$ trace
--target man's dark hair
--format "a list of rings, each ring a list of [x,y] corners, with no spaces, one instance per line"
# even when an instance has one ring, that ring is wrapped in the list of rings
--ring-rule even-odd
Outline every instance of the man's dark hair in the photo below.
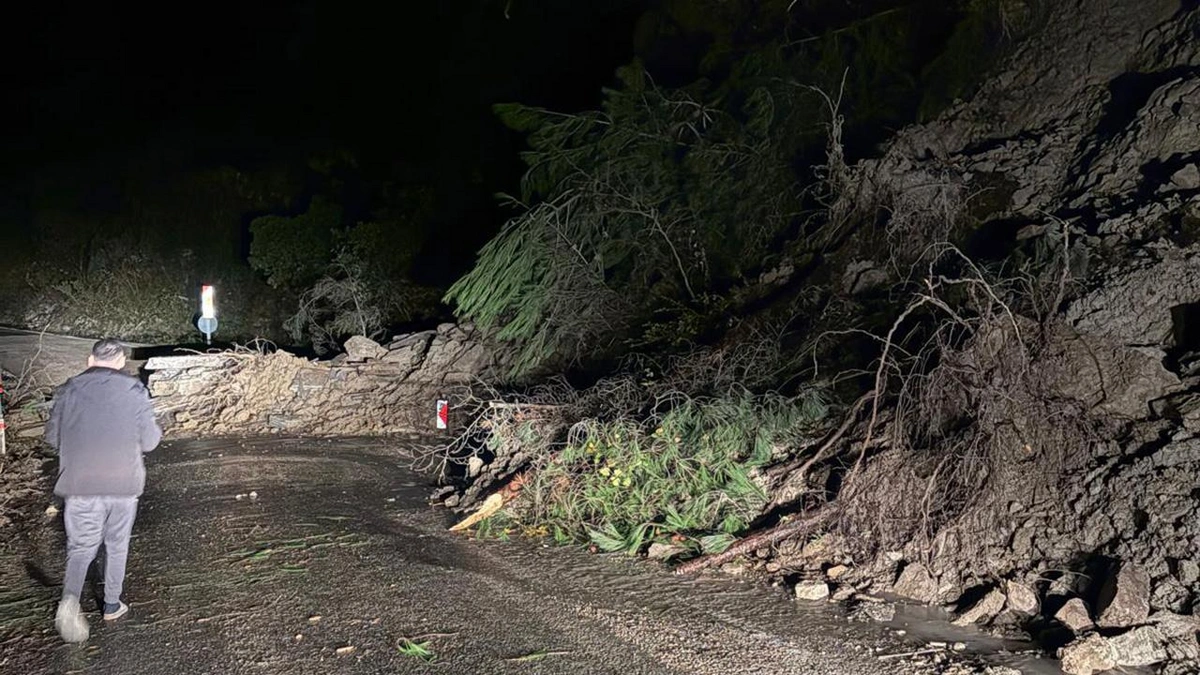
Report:
[[[98,361],[111,362],[125,355],[125,351],[123,346],[118,340],[110,338],[106,338],[98,341],[93,345],[91,352],[94,359]]]

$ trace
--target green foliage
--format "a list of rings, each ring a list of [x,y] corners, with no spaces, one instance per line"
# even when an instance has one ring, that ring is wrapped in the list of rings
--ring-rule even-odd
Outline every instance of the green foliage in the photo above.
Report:
[[[497,112],[508,125],[529,134],[528,171],[523,180],[521,197],[508,200],[521,211],[480,253],[476,267],[451,287],[445,299],[456,304],[458,314],[522,346],[514,374],[524,374],[556,357],[574,359],[605,348],[650,314],[701,302],[708,289],[719,287],[762,265],[777,237],[794,221],[800,192],[789,166],[795,139],[780,132],[785,115],[807,92],[780,81],[765,82],[734,102],[713,100],[703,87],[671,90],[658,87],[638,68],[622,69],[622,88],[607,91],[603,110],[569,116],[517,105],[498,106]]]
[[[427,662],[431,662],[435,660],[436,656],[430,646],[432,641],[426,640],[419,640],[415,639],[401,638],[397,645],[397,649],[401,655]]]
[[[289,217],[272,215],[259,217],[251,223],[252,240],[250,250],[250,263],[253,269],[263,275],[273,288],[298,289],[311,283],[321,275],[329,261],[334,230],[341,225],[341,207],[323,198],[314,198],[307,211],[299,216]]]
[[[814,393],[795,399],[744,394],[713,400],[681,399],[671,410],[643,425],[625,420],[603,422],[594,420],[579,424],[566,447],[533,474],[515,524],[528,530],[548,531],[559,543],[590,543],[605,551],[637,552],[652,541],[680,541],[696,550],[721,551],[758,516],[768,500],[754,473],[771,459],[776,452],[825,416],[827,408]]]

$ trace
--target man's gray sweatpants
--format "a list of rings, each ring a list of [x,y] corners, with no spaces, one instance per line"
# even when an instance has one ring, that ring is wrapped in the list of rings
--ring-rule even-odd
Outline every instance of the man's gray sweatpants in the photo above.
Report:
[[[105,544],[106,558],[104,569],[105,603],[119,603],[123,587],[130,537],[136,514],[138,497],[91,496],[85,497],[72,496],[65,499],[64,521],[67,537],[67,563],[62,596],[81,597],[88,568],[96,556],[101,543]]]

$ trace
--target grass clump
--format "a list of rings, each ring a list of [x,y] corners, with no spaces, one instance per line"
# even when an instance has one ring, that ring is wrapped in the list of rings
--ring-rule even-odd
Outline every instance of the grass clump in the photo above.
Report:
[[[427,662],[431,662],[437,657],[430,647],[431,641],[427,640],[407,639],[401,639],[398,644],[397,648],[401,655],[421,660]]]
[[[693,551],[714,552],[730,545],[734,534],[746,529],[765,507],[769,497],[756,479],[759,469],[781,454],[791,441],[824,417],[827,407],[816,393],[794,398],[742,394],[713,399],[679,398],[665,411],[641,422],[628,419],[583,421],[574,427],[565,446],[534,470],[515,509],[493,518],[487,529],[493,533],[547,534],[560,544],[591,544],[603,551],[635,553],[653,542],[673,543]]]

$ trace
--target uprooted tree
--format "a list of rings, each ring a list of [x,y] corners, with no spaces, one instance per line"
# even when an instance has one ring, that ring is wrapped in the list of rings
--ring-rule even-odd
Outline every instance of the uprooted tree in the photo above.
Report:
[[[801,189],[788,163],[803,138],[791,133],[796,121],[790,110],[811,108],[797,104],[811,92],[793,84],[767,81],[745,91],[736,104],[720,103],[702,86],[680,89],[660,88],[639,68],[621,70],[622,87],[607,91],[603,109],[597,112],[566,115],[516,105],[499,107],[498,112],[510,126],[529,134],[530,150],[523,155],[528,165],[521,196],[507,199],[520,212],[480,253],[476,267],[448,290],[447,301],[455,304],[459,315],[519,346],[513,375],[603,355],[618,344],[679,344],[702,334],[723,311],[720,293],[770,265],[774,249],[797,221]]]

